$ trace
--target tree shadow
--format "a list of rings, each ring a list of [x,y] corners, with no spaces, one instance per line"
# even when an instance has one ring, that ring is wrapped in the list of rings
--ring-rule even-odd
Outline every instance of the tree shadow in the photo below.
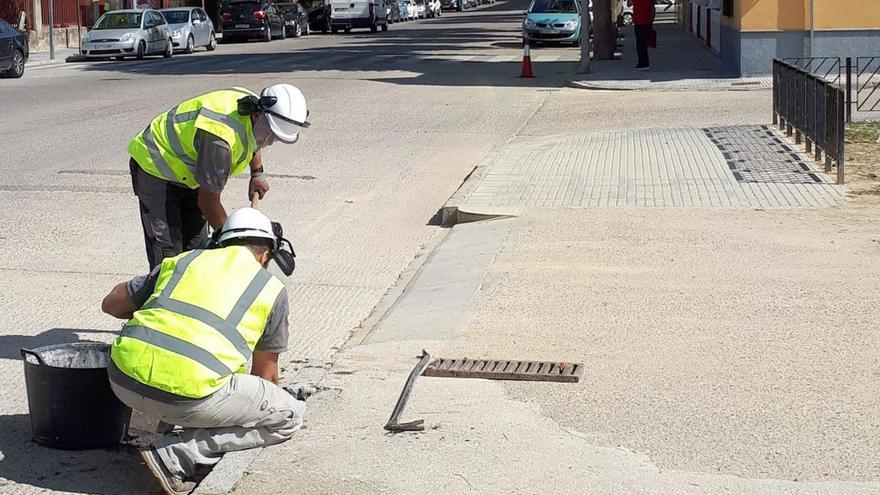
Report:
[[[87,329],[53,328],[36,335],[0,335],[0,359],[4,359],[21,360],[21,355],[20,348],[31,349],[43,346],[57,344],[63,344],[89,341],[89,338],[81,338],[79,334],[99,334],[114,335],[119,332],[107,330]]]
[[[0,416],[0,437],[3,441],[0,451],[0,476],[12,483],[32,486],[54,491],[80,493],[97,493],[107,495],[149,494],[160,493],[146,467],[141,463],[135,445],[121,444],[114,448],[79,451],[56,450],[38,445],[31,440],[31,426],[29,415],[18,414]]]

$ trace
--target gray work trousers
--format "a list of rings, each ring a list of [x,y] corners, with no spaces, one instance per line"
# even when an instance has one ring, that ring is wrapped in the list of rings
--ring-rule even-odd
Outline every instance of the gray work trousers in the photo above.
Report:
[[[150,270],[161,263],[164,258],[175,256],[183,252],[198,248],[207,240],[207,223],[198,206],[198,189],[191,189],[152,176],[141,169],[133,158],[129,164],[133,190],[138,198],[146,251]]]
[[[111,387],[118,398],[131,408],[158,417],[161,421],[182,427],[176,428],[155,442],[154,446],[169,472],[187,479],[193,474],[197,465],[212,465],[217,463],[225,452],[243,450],[285,442],[302,426],[305,404],[275,384],[253,375],[235,374],[224,388],[201,400],[183,401],[172,404],[151,399],[111,381]]]

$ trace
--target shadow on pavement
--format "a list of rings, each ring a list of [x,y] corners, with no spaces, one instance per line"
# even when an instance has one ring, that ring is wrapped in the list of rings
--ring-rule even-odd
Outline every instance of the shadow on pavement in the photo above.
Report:
[[[38,347],[56,344],[73,343],[87,341],[91,339],[81,337],[77,334],[95,334],[114,335],[118,332],[106,330],[84,329],[52,328],[36,335],[0,335],[0,359],[22,360],[20,349],[33,349]]]
[[[339,36],[339,43],[332,46],[295,48],[285,45],[282,51],[258,53],[225,53],[221,50],[196,57],[175,57],[169,60],[115,61],[92,63],[86,67],[86,71],[102,71],[143,75],[210,75],[267,74],[297,72],[322,72],[351,73],[354,78],[403,85],[465,86],[561,87],[567,85],[576,66],[570,61],[533,61],[536,79],[520,79],[521,49],[520,13],[527,4],[519,1],[493,5],[471,12],[447,15],[421,22],[416,29],[404,28],[377,34],[358,32]],[[497,55],[509,57],[508,61],[489,60]],[[368,72],[384,72],[380,77],[374,77]],[[401,71],[390,76],[387,71]],[[513,10],[518,5],[520,11]]]
[[[115,448],[80,451],[55,450],[35,444],[31,439],[31,426],[28,414],[0,416],[0,477],[8,481],[0,481],[0,492],[15,492],[14,483],[61,492],[90,493],[107,495],[152,494],[157,493],[155,482],[142,464],[135,448],[128,445],[121,445]]]

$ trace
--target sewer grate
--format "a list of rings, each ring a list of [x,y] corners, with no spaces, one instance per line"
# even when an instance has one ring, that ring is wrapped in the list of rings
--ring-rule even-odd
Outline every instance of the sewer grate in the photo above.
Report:
[[[449,359],[440,358],[432,361],[424,371],[424,376],[439,377],[476,378],[501,380],[548,381],[574,383],[578,382],[584,365],[579,363],[491,360]]]

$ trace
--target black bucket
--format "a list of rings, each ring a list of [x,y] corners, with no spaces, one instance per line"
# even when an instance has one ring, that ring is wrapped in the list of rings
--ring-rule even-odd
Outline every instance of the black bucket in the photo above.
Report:
[[[33,439],[37,443],[54,448],[75,450],[107,447],[119,444],[127,431],[132,410],[120,402],[111,390],[106,369],[110,359],[110,347],[107,343],[81,342],[40,347],[32,350],[21,349],[24,362],[25,376]]]

